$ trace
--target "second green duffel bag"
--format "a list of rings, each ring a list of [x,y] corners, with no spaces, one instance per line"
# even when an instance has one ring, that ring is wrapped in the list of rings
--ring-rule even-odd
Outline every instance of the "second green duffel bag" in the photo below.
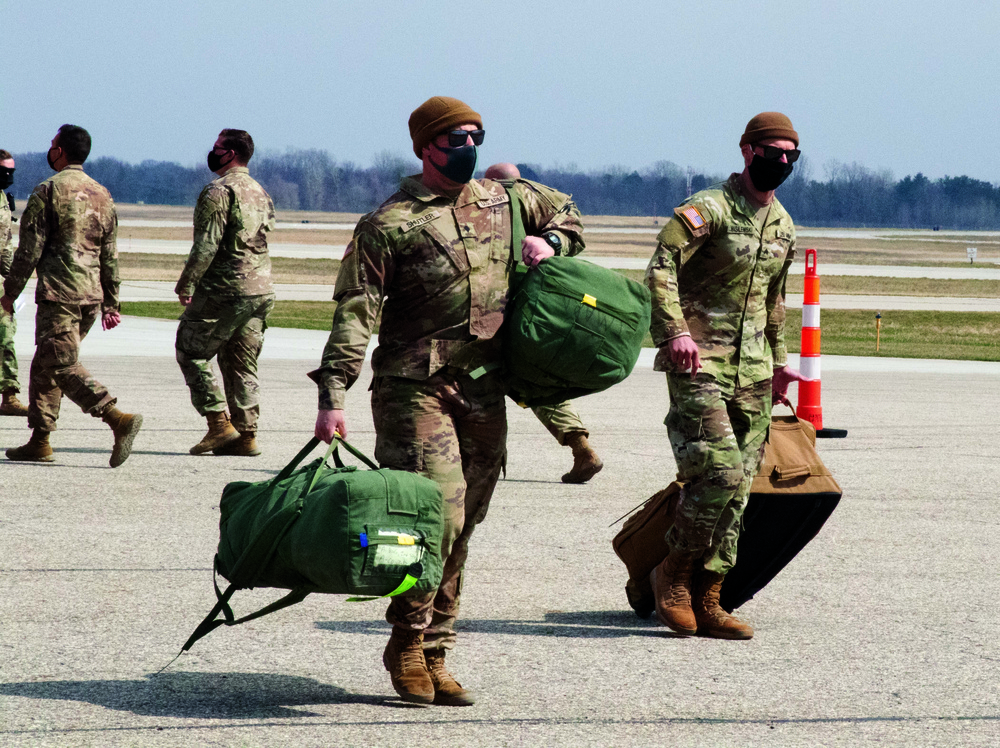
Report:
[[[515,293],[507,309],[504,334],[504,369],[514,400],[529,406],[557,404],[583,395],[599,392],[623,380],[630,374],[638,359],[643,340],[649,329],[651,310],[649,291],[644,286],[613,271],[573,257],[554,256],[544,260],[518,278]]]
[[[226,485],[221,499],[220,540],[214,568],[231,583],[223,594],[216,585],[217,604],[184,646],[182,651],[219,626],[241,623],[296,603],[315,592],[389,597],[406,591],[429,592],[436,589],[442,577],[441,543],[443,528],[441,491],[437,484],[424,476],[404,471],[381,469],[352,447],[336,437],[324,457],[296,470],[297,465],[320,443],[315,437],[273,480],[258,483],[236,482]],[[236,590],[257,587],[290,588],[290,594],[256,612],[236,620],[228,603]],[[338,442],[372,469],[364,470],[343,466],[337,450]],[[326,465],[332,452],[337,468]]]

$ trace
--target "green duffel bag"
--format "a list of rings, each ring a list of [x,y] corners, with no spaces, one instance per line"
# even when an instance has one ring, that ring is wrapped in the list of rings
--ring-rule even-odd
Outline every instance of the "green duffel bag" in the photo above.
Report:
[[[650,324],[651,308],[648,289],[616,272],[573,257],[553,256],[521,275],[513,299],[509,302],[503,343],[504,369],[513,399],[526,406],[551,405],[604,390],[624,380],[633,371]]]
[[[231,583],[224,593],[215,585],[218,602],[181,649],[185,652],[199,639],[221,625],[235,625],[295,604],[312,592],[374,596],[349,598],[352,602],[393,596],[407,591],[424,592],[436,591],[442,576],[441,541],[443,532],[442,497],[438,484],[423,476],[405,471],[381,469],[343,440],[335,438],[324,457],[296,470],[297,465],[320,443],[315,437],[273,480],[258,483],[232,482],[224,488],[221,501],[220,538],[214,569]],[[236,589],[274,587],[292,590],[288,595],[260,610],[236,620],[228,603]],[[338,443],[372,469],[364,470],[344,466],[339,457]],[[332,453],[336,468],[326,465]]]
[[[503,369],[510,396],[522,406],[554,405],[585,395],[602,391],[624,380],[634,368],[650,325],[651,303],[648,288],[616,272],[573,257],[552,256],[530,269],[518,262],[512,277],[503,335]],[[508,187],[512,221],[512,263],[519,259],[525,232],[520,200],[515,191]]]

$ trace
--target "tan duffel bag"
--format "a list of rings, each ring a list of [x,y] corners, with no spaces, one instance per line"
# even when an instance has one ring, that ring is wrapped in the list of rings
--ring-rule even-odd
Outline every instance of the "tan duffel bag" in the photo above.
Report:
[[[744,518],[744,527],[737,552],[738,562],[724,583],[722,605],[729,610],[739,607],[770,581],[816,534],[839,501],[841,489],[815,450],[815,429],[811,424],[792,415],[773,416],[760,468],[753,482]],[[648,575],[669,553],[664,537],[673,523],[675,509],[683,491],[683,483],[673,482],[634,510],[612,542],[614,550],[629,571],[626,593],[630,604],[639,616],[647,617],[654,611],[655,603]]]

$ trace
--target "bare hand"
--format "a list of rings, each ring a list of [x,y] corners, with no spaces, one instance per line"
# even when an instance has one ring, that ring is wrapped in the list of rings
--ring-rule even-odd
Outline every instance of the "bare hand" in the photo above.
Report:
[[[120,313],[116,310],[105,310],[102,315],[102,326],[104,330],[110,330],[118,326],[121,322],[121,318]]]
[[[788,387],[792,381],[813,381],[803,376],[798,370],[788,366],[777,368],[774,369],[772,377],[772,404],[782,403],[794,409],[787,396]]]
[[[699,350],[697,345],[690,336],[684,335],[668,341],[665,345],[671,362],[681,371],[686,371],[690,368],[690,375],[692,380],[696,377],[697,373],[702,367]]]
[[[14,314],[14,299],[13,299],[5,294],[0,298],[0,307],[9,314],[12,315]]]
[[[522,259],[525,264],[529,266],[534,266],[543,260],[555,255],[555,249],[544,240],[538,237],[529,236],[524,239],[522,246]]]
[[[183,295],[178,295],[178,300],[181,305],[186,307],[191,303],[192,297]]]
[[[314,433],[316,437],[327,444],[331,443],[335,434],[338,434],[341,438],[345,438],[347,434],[345,411],[341,409],[327,410],[320,409],[317,416]]]

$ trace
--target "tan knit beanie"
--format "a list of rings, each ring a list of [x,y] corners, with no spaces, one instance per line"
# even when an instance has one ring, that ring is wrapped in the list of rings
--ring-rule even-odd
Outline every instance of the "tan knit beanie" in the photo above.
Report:
[[[462,101],[450,97],[434,96],[415,109],[409,119],[409,129],[413,145],[413,149],[418,159],[422,159],[422,150],[439,134],[465,124],[475,124],[478,128],[482,128],[482,117]]]
[[[784,114],[777,112],[763,112],[753,117],[748,123],[745,131],[740,140],[740,146],[756,143],[768,139],[787,139],[793,141],[798,148],[799,142],[798,133],[794,130],[790,119]]]

